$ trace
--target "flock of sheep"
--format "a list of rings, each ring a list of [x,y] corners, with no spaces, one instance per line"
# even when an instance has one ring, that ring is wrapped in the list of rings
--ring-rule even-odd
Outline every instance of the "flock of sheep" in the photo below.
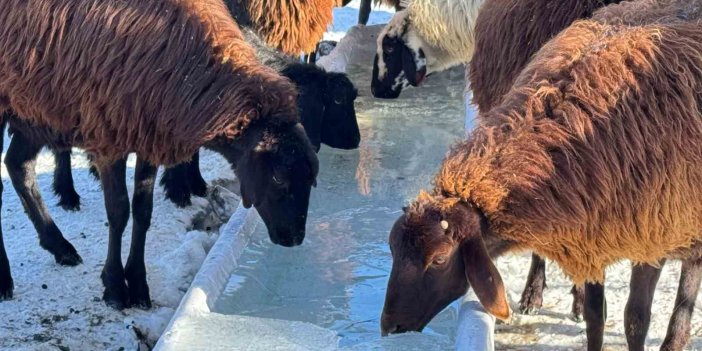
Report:
[[[634,263],[625,319],[629,349],[643,351],[656,283],[666,258],[684,261],[676,305],[662,350],[682,350],[689,340],[691,315],[702,275],[702,251],[698,250],[702,229],[702,0],[416,0],[383,2],[399,9],[378,38],[371,90],[375,97],[396,98],[407,85],[418,86],[432,73],[469,62],[467,76],[479,113],[476,129],[449,151],[429,192],[422,191],[396,222],[389,237],[393,264],[381,321],[383,334],[422,330],[437,313],[472,287],[486,310],[503,321],[512,317],[502,280],[493,258],[522,249],[535,252],[520,306],[521,313],[530,313],[540,309],[545,281],[544,257],[556,262],[574,282],[573,316],[587,321],[588,350],[602,350],[606,305],[604,298],[605,267],[625,259]],[[39,235],[40,243],[61,265],[77,265],[83,260],[50,217],[36,184],[35,159],[45,145],[57,155],[54,188],[64,209],[79,210],[80,198],[73,186],[69,150],[76,146],[89,153],[95,175],[102,183],[109,226],[109,248],[102,275],[105,302],[116,309],[151,306],[144,262],[145,235],[150,225],[157,166],[168,166],[161,180],[168,198],[180,206],[188,206],[192,195],[203,196],[208,188],[199,172],[198,151],[202,146],[224,155],[240,181],[243,204],[257,208],[273,242],[288,247],[302,244],[311,189],[316,183],[319,144],[346,149],[356,148],[361,140],[353,105],[358,91],[344,74],[329,72],[292,56],[313,51],[331,20],[332,9],[349,1],[325,0],[5,0],[0,13],[0,114],[12,137],[4,160],[13,185]],[[8,258],[0,234],[0,300],[13,298],[13,284]],[[121,239],[131,212],[133,220],[132,244],[125,266],[121,259]],[[126,184],[126,155],[137,154],[131,209]],[[370,0],[363,0],[359,22],[367,22]]]

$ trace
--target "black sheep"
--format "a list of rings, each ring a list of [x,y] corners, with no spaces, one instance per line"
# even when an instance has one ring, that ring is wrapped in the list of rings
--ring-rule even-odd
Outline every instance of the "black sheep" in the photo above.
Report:
[[[310,140],[317,152],[323,144],[340,149],[356,149],[360,142],[360,133],[355,114],[354,103],[357,96],[357,89],[344,73],[327,72],[316,65],[303,63],[268,46],[264,42],[255,32],[249,29],[242,29],[245,39],[254,47],[257,57],[263,64],[275,69],[295,83],[299,91],[298,102],[300,113],[300,119]],[[180,207],[185,207],[191,204],[191,195],[203,197],[207,191],[207,184],[199,171],[199,154],[196,153],[191,160],[165,170],[160,182],[164,188],[166,197]],[[59,203],[64,209],[75,210],[79,209],[79,197],[73,186],[70,165],[70,151],[56,152],[56,166],[54,182],[54,190],[59,199]]]

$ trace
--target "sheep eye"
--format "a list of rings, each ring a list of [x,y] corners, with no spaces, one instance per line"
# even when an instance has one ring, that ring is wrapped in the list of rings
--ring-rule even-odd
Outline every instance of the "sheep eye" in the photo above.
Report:
[[[385,51],[388,53],[392,53],[394,51],[394,47],[393,46],[389,46],[385,48]]]
[[[274,183],[279,184],[277,185],[282,185],[283,183],[282,181],[278,179],[276,175],[273,175],[272,180],[273,178]]]
[[[343,103],[343,99],[341,98],[335,98],[334,101],[335,104],[339,105]]]
[[[447,256],[441,255],[435,257],[432,262],[433,265],[442,265],[446,263],[448,259]]]

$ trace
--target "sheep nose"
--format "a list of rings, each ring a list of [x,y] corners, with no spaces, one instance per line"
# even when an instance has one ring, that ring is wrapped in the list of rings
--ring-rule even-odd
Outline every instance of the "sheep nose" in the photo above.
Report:
[[[400,331],[401,330],[401,326],[397,323],[394,322],[391,317],[387,314],[383,314],[381,318],[381,336],[387,336],[390,334],[396,333]]]
[[[390,335],[388,334],[393,334],[399,332],[401,328],[400,327],[399,325],[395,325],[391,327],[390,327],[386,329],[386,328],[381,329],[381,336],[383,336],[384,337]]]

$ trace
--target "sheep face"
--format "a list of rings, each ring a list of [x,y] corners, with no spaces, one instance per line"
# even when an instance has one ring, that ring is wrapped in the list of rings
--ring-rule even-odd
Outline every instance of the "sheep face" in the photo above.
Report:
[[[371,88],[373,96],[380,98],[398,98],[403,88],[409,85],[417,86],[422,83],[427,74],[427,62],[423,47],[423,42],[411,29],[406,11],[400,11],[384,29],[378,38],[377,47],[377,52],[374,59]]]
[[[300,118],[309,139],[317,152],[322,143],[334,148],[345,149],[352,149],[357,148],[360,142],[360,133],[356,118],[354,103],[357,96],[357,92],[353,84],[344,73],[327,72],[315,65],[303,64],[294,64],[285,68],[282,73],[297,85],[299,93],[297,102],[300,113]]]
[[[421,331],[433,317],[455,300],[465,294],[468,288],[472,286],[486,310],[500,319],[509,319],[510,312],[501,278],[489,255],[482,236],[487,230],[487,222],[478,210],[467,204],[453,200],[432,198],[428,201],[418,200],[397,220],[392,229],[389,240],[393,261],[381,322],[382,335],[412,331]]]
[[[315,185],[318,168],[318,161],[312,146],[306,136],[303,128],[299,123],[293,126],[276,127],[265,131],[262,138],[254,148],[246,152],[237,165],[236,172],[241,184],[242,201],[245,207],[255,207],[267,227],[271,241],[276,244],[288,247],[299,245],[303,242],[311,187]]]
[[[326,83],[324,109],[324,116],[322,120],[321,135],[321,142],[333,148],[342,149],[354,149],[358,147],[361,139],[360,133],[355,111],[354,102],[357,97],[357,91],[352,83],[345,74],[335,73],[328,73]]]

